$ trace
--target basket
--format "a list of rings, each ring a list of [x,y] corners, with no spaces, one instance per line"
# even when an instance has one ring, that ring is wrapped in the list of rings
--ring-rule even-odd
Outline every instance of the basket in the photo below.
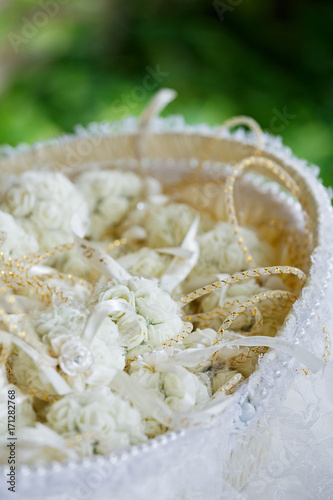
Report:
[[[322,417],[328,433],[331,404],[325,396],[325,376],[313,375],[289,354],[270,349],[260,360],[257,369],[238,390],[231,406],[209,425],[169,432],[141,445],[117,450],[109,456],[36,467],[21,466],[18,472],[18,489],[15,499],[103,500],[152,499],[167,500],[267,498],[328,498],[333,486],[331,443],[326,441],[327,435],[317,437]],[[289,256],[295,266],[307,273],[307,279],[299,299],[292,308],[279,332],[279,338],[302,347],[325,361],[329,360],[329,333],[333,326],[333,310],[329,307],[333,292],[330,275],[333,264],[332,210],[328,193],[318,179],[318,169],[295,157],[278,139],[255,129],[249,132],[241,128],[231,134],[230,129],[236,122],[231,122],[218,136],[216,129],[206,125],[188,126],[179,116],[166,118],[150,117],[149,130],[131,116],[120,123],[92,124],[86,129],[78,128],[76,134],[38,143],[31,147],[22,145],[16,148],[1,147],[0,174],[20,173],[30,169],[51,169],[63,172],[71,178],[93,165],[101,169],[118,168],[136,171],[140,169],[161,180],[166,188],[174,191],[176,199],[191,199],[191,203],[201,211],[208,205],[215,207],[222,219],[226,216],[224,187],[233,167],[245,157],[265,158],[281,166],[298,184],[301,193],[298,201],[275,183],[268,183],[265,179],[277,180],[267,169],[240,177],[235,188],[235,197],[240,225],[257,227],[263,235],[269,231],[280,237],[293,237]],[[1,499],[12,498],[5,485],[7,471],[4,467],[1,479]],[[248,419],[249,404],[254,413]]]

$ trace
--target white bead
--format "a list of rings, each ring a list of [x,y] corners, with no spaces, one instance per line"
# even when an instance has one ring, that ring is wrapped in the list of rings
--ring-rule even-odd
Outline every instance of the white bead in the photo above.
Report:
[[[242,412],[240,418],[240,419],[242,422],[246,422],[250,420],[254,417],[255,413],[255,409],[253,405],[251,403],[247,402],[246,402],[240,407],[242,408]]]

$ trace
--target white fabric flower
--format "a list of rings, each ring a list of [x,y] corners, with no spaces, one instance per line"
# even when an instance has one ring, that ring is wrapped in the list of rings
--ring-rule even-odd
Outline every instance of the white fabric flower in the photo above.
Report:
[[[151,277],[160,278],[167,268],[171,261],[171,257],[167,255],[163,255],[151,249],[147,248],[143,248],[138,251],[128,254],[119,258],[118,262],[133,274],[138,275],[145,277]]]
[[[62,224],[64,216],[63,214],[63,210],[61,209],[56,201],[42,199],[42,200],[35,203],[30,220],[42,230],[56,230],[60,228]]]
[[[6,194],[6,205],[8,209],[13,216],[18,217],[22,217],[27,216],[32,213],[35,203],[36,199],[33,187],[31,184],[18,183],[16,184],[14,183],[11,187]]]
[[[0,210],[0,231],[4,231],[6,234],[6,238],[4,243],[0,249],[4,254],[5,257],[19,257],[26,254],[35,253],[38,251],[39,247],[38,243],[34,235],[28,234],[16,221],[11,215]]]
[[[151,371],[151,370],[144,368],[137,369],[132,369],[130,376],[139,383],[147,390],[151,391],[155,393],[160,393],[160,396],[162,396],[162,381],[160,375],[160,373]]]
[[[162,361],[163,370],[160,371],[158,363],[154,366],[153,370],[148,368],[145,363],[145,356],[140,367],[140,361],[130,367],[130,376],[147,390],[157,395],[167,403],[172,409],[181,411],[182,410],[188,409],[186,399],[187,393],[189,389],[188,384],[193,384],[194,393],[195,397],[194,401],[194,405],[201,405],[207,401],[211,394],[211,386],[209,377],[205,374],[196,374],[185,371],[186,375],[186,384],[182,378],[172,371],[170,366],[170,372],[165,367],[165,365]],[[146,418],[149,416],[143,413],[143,417]]]
[[[94,448],[94,441],[93,437],[89,434],[85,435],[81,435],[76,432],[69,432],[61,435],[61,438],[65,440],[67,447],[74,452],[77,458],[92,457],[95,451]]]
[[[165,395],[165,401],[172,409],[180,411],[187,408],[184,407],[186,392],[187,388],[182,380],[176,374],[169,372],[162,373],[163,387]],[[210,389],[205,379],[205,383],[200,377],[193,373],[189,372],[187,374],[191,377],[195,387],[195,405],[201,405],[206,402],[210,396]]]
[[[140,413],[118,395],[112,393],[110,389],[106,387],[98,389],[88,390],[82,393],[68,395],[51,405],[47,413],[46,418],[48,425],[58,433],[66,435],[75,432],[82,435],[89,435],[95,440],[95,450],[97,453],[109,451],[119,446],[125,446],[131,444],[135,444],[146,439],[143,430]]]
[[[186,388],[183,382],[178,376],[173,373],[168,372],[170,373],[165,373],[163,377],[163,387],[167,398],[175,398],[182,399],[184,396]]]
[[[133,226],[140,226],[144,228],[146,232],[146,245],[152,248],[180,246],[195,218],[198,214],[194,209],[184,204],[178,203],[161,204],[146,203],[142,208],[132,211],[123,226],[123,231],[127,231]],[[212,224],[209,218],[204,214],[200,214],[200,224],[201,230],[206,230],[211,228]]]
[[[81,195],[67,177],[58,172],[44,171],[27,171],[20,175],[11,177],[2,192],[1,201],[1,207],[6,211],[17,217],[20,224],[28,233],[34,235],[42,249],[70,242],[72,241],[70,226],[71,217],[78,211],[83,219],[88,218],[88,206]]]
[[[87,320],[87,313],[81,310],[71,306],[64,305],[57,308],[53,308],[44,312],[35,314],[34,323],[35,330],[42,338],[53,332],[55,328],[62,328],[66,331],[70,331],[72,335],[80,335]]]
[[[100,302],[105,300],[116,299],[121,299],[128,303],[131,307],[135,308],[135,297],[134,292],[130,289],[128,281],[123,281],[118,283],[116,282],[111,283],[109,287],[105,291],[100,294],[99,299]],[[113,317],[117,315],[122,316],[123,313],[114,313]]]
[[[111,316],[116,322],[119,327],[121,338],[126,346],[131,349],[139,345],[144,341],[151,347],[155,347],[169,339],[178,335],[181,331],[183,322],[180,317],[180,312],[177,303],[171,298],[169,294],[161,290],[156,283],[150,280],[142,278],[131,278],[131,279],[109,285],[107,290],[100,294],[99,301],[109,300],[115,298],[124,300],[136,310],[137,316],[136,323],[132,313],[115,313]]]
[[[231,274],[248,268],[248,263],[242,248],[235,239],[234,231],[232,226],[225,222],[219,222],[214,229],[199,236],[198,240],[200,247],[200,256],[197,264],[192,272],[191,276],[199,274],[206,275],[220,273],[227,273]],[[260,266],[266,266],[271,265],[274,260],[274,249],[267,243],[259,240],[255,232],[248,228],[241,228],[242,236],[255,262]]]
[[[145,418],[147,419],[143,419],[143,423],[144,431],[147,437],[149,438],[153,438],[166,432],[167,428],[163,426],[160,422],[157,421],[152,418]]]
[[[89,204],[91,218],[91,222],[89,235],[94,239],[98,239],[111,227],[120,222],[134,202],[138,200],[143,191],[144,185],[144,181],[138,176],[131,172],[125,172],[108,170],[106,171],[90,171],[82,173],[76,181],[76,185]]]
[[[63,372],[70,376],[74,376],[80,373],[87,372],[91,368],[94,363],[94,358],[92,352],[84,345],[79,337],[75,336],[70,338],[63,343],[60,350],[59,364]]]
[[[121,342],[122,345],[128,347],[128,349],[132,349],[133,347],[138,346],[144,342],[146,343],[148,340],[148,330],[147,323],[144,317],[140,315],[133,316],[133,314],[125,313],[116,321],[119,331]]]
[[[78,390],[90,385],[107,385],[112,379],[116,371],[124,369],[125,363],[125,355],[124,350],[119,344],[118,326],[109,318],[105,318],[99,327],[90,345],[85,345],[80,338],[87,320],[88,313],[71,306],[66,305],[42,313],[38,317],[35,313],[34,325],[36,330],[43,342],[52,348],[53,355],[57,357],[60,367],[64,373],[64,377],[69,384]]]
[[[100,386],[109,384],[117,370],[123,370],[125,366],[125,354],[123,348],[115,343],[111,345],[99,338],[95,337],[91,346],[91,351],[95,361],[91,375],[87,376],[86,383],[89,385]]]

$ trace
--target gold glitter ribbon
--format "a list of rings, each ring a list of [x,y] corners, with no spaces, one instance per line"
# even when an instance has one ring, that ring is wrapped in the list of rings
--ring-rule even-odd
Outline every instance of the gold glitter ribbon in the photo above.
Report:
[[[269,267],[253,269],[234,274],[228,278],[223,279],[198,289],[182,297],[179,301],[179,305],[183,307],[196,299],[223,287],[229,284],[233,284],[251,278],[256,278],[264,276],[284,274],[289,275],[293,275],[297,277],[301,285],[306,281],[306,274],[297,268],[286,266],[272,266],[274,267]]]

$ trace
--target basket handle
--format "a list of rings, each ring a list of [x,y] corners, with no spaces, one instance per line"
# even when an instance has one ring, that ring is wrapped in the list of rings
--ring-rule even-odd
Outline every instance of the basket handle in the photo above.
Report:
[[[163,88],[158,91],[153,97],[145,108],[141,115],[138,125],[138,132],[135,144],[135,152],[141,166],[141,164],[144,151],[144,145],[145,139],[147,134],[152,120],[172,101],[177,97],[177,93],[174,89]]]
[[[217,135],[224,130],[229,130],[233,127],[245,125],[253,132],[256,137],[256,143],[257,149],[260,149],[262,142],[262,134],[263,132],[260,126],[253,118],[247,116],[239,115],[241,116],[236,116],[229,119],[224,122],[218,130]]]
[[[255,156],[261,156],[262,136],[263,132],[259,124],[252,118],[244,115],[239,115],[226,120],[217,130],[215,134],[211,137],[206,146],[199,160],[199,163],[196,170],[200,171],[201,170],[205,161],[209,159],[212,148],[217,140],[219,139],[222,132],[226,130],[230,130],[231,128],[243,125],[247,126],[254,134],[256,138],[255,147],[256,145],[256,150],[254,153]]]

